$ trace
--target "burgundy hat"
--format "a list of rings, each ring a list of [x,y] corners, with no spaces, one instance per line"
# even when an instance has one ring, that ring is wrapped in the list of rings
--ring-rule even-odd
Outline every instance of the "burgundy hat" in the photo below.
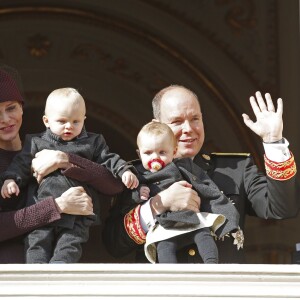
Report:
[[[24,104],[24,100],[22,96],[18,86],[16,82],[11,75],[2,69],[0,67],[0,103],[7,101],[18,101]]]

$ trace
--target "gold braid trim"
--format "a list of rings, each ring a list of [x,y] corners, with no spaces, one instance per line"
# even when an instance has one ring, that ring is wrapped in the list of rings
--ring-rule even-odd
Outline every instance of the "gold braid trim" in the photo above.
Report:
[[[139,216],[140,206],[139,204],[138,206],[127,213],[124,218],[124,226],[128,235],[135,243],[140,244],[144,244],[146,239],[146,235],[140,224]]]
[[[269,177],[275,180],[283,181],[291,178],[296,175],[297,170],[296,165],[293,154],[291,152],[291,157],[286,161],[280,163],[269,160],[266,156],[267,155],[264,156],[266,173]]]

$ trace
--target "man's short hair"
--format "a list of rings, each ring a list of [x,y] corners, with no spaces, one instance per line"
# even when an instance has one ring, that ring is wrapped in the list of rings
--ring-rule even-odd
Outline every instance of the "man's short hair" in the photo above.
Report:
[[[187,92],[193,95],[198,102],[199,102],[197,95],[194,92],[187,88],[181,85],[171,85],[159,91],[154,97],[152,101],[153,114],[154,118],[160,121],[161,113],[161,101],[163,97],[166,93],[175,89],[183,89]]]

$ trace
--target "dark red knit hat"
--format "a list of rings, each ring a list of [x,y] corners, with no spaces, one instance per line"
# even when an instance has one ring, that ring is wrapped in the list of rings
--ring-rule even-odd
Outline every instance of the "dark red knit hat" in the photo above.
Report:
[[[18,86],[16,82],[10,74],[0,68],[0,103],[7,101],[18,101],[24,104],[24,99],[22,96]]]

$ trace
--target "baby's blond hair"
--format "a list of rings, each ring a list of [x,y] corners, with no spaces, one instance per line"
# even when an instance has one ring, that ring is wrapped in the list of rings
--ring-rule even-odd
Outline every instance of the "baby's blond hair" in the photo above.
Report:
[[[137,136],[137,146],[140,147],[141,143],[141,138],[143,134],[155,135],[156,136],[165,135],[169,137],[171,141],[171,143],[170,147],[173,143],[173,147],[176,148],[177,146],[177,142],[175,136],[173,132],[169,126],[163,123],[155,121],[152,121],[143,126]]]
[[[66,88],[61,88],[53,90],[49,95],[46,101],[45,110],[45,115],[47,115],[47,111],[50,106],[53,105],[57,105],[59,104],[54,102],[59,101],[63,100],[62,99],[66,101],[70,101],[72,105],[81,104],[83,104],[84,111],[84,115],[86,113],[85,110],[85,102],[83,98],[79,92],[76,89],[68,87]]]

